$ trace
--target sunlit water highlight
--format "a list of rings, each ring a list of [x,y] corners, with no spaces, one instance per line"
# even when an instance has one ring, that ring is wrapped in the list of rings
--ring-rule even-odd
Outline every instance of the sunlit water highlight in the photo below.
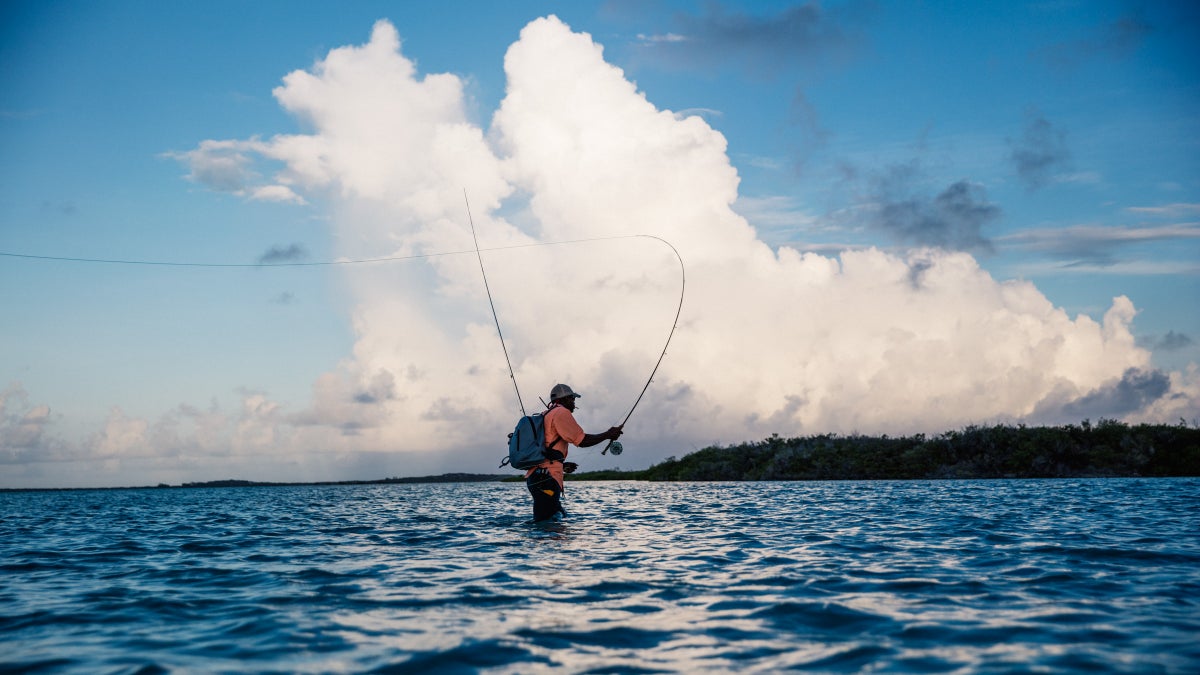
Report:
[[[0,493],[0,671],[99,672],[776,672],[793,668],[827,672],[1200,672],[1200,479],[1106,480],[763,483],[604,483],[568,485],[568,521],[548,526],[528,526],[528,496],[521,483]]]

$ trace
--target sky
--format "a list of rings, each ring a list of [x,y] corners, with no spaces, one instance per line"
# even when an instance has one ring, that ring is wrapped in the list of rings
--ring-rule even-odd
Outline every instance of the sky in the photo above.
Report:
[[[105,487],[216,480],[317,481],[496,471],[515,421],[560,381],[582,393],[577,418],[591,432],[628,420],[620,458],[583,448],[570,455],[585,469],[636,469],[707,446],[806,434],[936,434],[970,425],[1079,423],[1100,420],[1200,424],[1200,6],[1181,2],[588,2],[5,2],[0,11],[0,336],[0,488]],[[666,346],[661,365],[637,407],[633,406]]]

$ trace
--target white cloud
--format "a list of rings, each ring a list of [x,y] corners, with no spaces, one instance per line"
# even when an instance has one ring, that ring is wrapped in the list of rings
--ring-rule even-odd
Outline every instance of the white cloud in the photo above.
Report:
[[[1200,223],[1178,223],[1158,226],[1113,226],[1079,225],[1061,228],[1031,229],[1000,237],[996,241],[1003,245],[1046,254],[1086,270],[1100,268],[1110,273],[1159,274],[1179,273],[1179,269],[1194,271],[1196,265],[1186,262],[1165,264],[1161,261],[1140,263],[1121,259],[1117,254],[1120,248],[1155,242],[1180,242],[1200,238]]]
[[[1091,185],[1099,184],[1103,181],[1103,177],[1100,173],[1093,171],[1085,171],[1083,172],[1077,172],[1056,174],[1050,178],[1052,181],[1059,184],[1068,184]]]
[[[683,42],[689,40],[686,36],[673,33],[667,33],[665,34],[652,35],[642,34],[638,34],[637,39],[642,42],[651,44],[656,43],[672,43]]]
[[[355,255],[470,248],[462,190],[470,194],[481,246],[645,233],[671,240],[687,260],[688,292],[681,326],[652,390],[630,424],[639,436],[673,444],[753,438],[767,433],[936,431],[971,422],[1030,416],[1044,400],[1082,398],[1122,380],[1128,370],[1149,367],[1149,353],[1135,345],[1129,326],[1136,312],[1129,300],[1117,297],[1102,322],[1066,315],[1028,282],[994,280],[967,254],[924,248],[899,257],[874,249],[844,252],[837,258],[766,246],[748,221],[733,210],[739,179],[727,156],[725,138],[701,120],[658,109],[615,67],[604,61],[601,46],[552,17],[531,22],[505,57],[508,91],[487,135],[467,123],[461,82],[452,75],[419,76],[390,24],[379,22],[365,46],[336,49],[311,71],[291,73],[275,93],[281,104],[313,126],[312,135],[276,137],[264,144],[264,154],[283,163],[291,183],[336,194],[338,241],[362,242]],[[310,409],[292,415],[291,423],[322,432],[334,445],[385,450],[447,450],[476,443],[479,435],[511,424],[515,404],[474,259],[454,255],[419,264],[353,271],[357,344],[343,368],[318,381]],[[649,372],[668,330],[679,279],[670,252],[644,239],[517,250],[485,255],[496,303],[527,406],[558,380],[585,391],[583,418],[596,429],[621,420]],[[509,195],[528,200],[513,222],[497,215]]]
[[[280,183],[266,183],[255,167],[257,158],[265,156],[269,157],[273,150],[273,145],[261,143],[257,138],[245,141],[228,140],[224,141],[206,140],[192,151],[167,153],[166,156],[185,162],[189,167],[188,179],[215,191],[226,192],[254,200],[285,203],[306,204],[304,199],[286,184],[287,176],[279,177]]]
[[[91,440],[91,454],[105,458],[118,458],[124,455],[136,454],[145,455],[149,450],[146,441],[146,433],[149,425],[145,420],[129,417],[118,407],[113,407],[102,431]]]
[[[1200,416],[1196,403],[1200,398],[1200,368],[1193,362],[1182,372],[1169,373],[1170,387],[1168,394],[1155,401],[1145,408],[1129,416],[1129,421],[1136,423],[1176,422],[1181,420],[1187,424],[1194,425],[1200,424]]]
[[[303,205],[307,202],[289,187],[282,185],[265,185],[257,187],[250,191],[250,197],[256,200],[263,201],[287,203],[293,203]]]
[[[656,380],[626,429],[645,463],[701,443],[741,441],[778,433],[939,431],[969,423],[1028,417],[1050,400],[1060,407],[1108,391],[1150,366],[1150,353],[1136,346],[1130,327],[1137,310],[1127,298],[1117,297],[1101,321],[1067,315],[1027,281],[996,281],[967,253],[921,248],[900,256],[870,248],[830,257],[783,246],[775,252],[735,209],[739,178],[728,157],[725,138],[699,118],[657,109],[620,70],[604,61],[601,47],[553,17],[531,22],[505,56],[508,90],[487,134],[467,121],[462,81],[450,74],[419,76],[390,24],[379,21],[366,45],[336,49],[309,71],[291,72],[274,94],[283,107],[310,125],[312,133],[241,141],[208,141],[190,154],[196,180],[249,190],[254,162],[280,163],[271,185],[327,195],[339,255],[354,258],[471,249],[463,191],[469,195],[481,247],[650,233],[674,243],[687,263],[687,293],[681,324]],[[446,470],[489,470],[517,411],[475,258],[460,255],[344,269],[353,307],[354,350],[340,367],[317,380],[307,409],[287,413],[263,395],[247,395],[237,416],[184,408],[149,428],[122,427],[111,437],[118,446],[131,444],[139,433],[188,462],[205,453],[290,453],[288,462],[317,451],[341,458],[358,451],[432,453]],[[528,409],[558,381],[584,392],[580,417],[589,431],[617,423],[627,413],[659,354],[678,300],[679,271],[671,251],[647,238],[491,251],[483,255],[512,362]],[[1165,414],[1196,408],[1194,376],[1171,375],[1170,403],[1154,402]]]
[[[820,226],[820,219],[803,209],[795,198],[787,196],[778,196],[756,197],[739,196],[733,207],[738,213],[754,224],[757,229],[781,229],[791,231],[812,229]]]
[[[196,149],[186,152],[167,152],[166,156],[186,162],[190,169],[188,179],[203,185],[213,190],[224,192],[243,193],[249,183],[258,178],[252,167],[254,161],[252,153],[263,148],[256,140],[244,141],[227,141],[205,140]]]
[[[1140,215],[1171,218],[1192,217],[1200,214],[1200,204],[1192,203],[1172,203],[1167,205],[1153,206],[1131,207],[1126,209],[1128,212]]]
[[[727,158],[725,138],[698,118],[684,118],[654,107],[617,68],[604,61],[599,45],[552,18],[530,23],[504,59],[510,85],[490,130],[498,160],[474,163],[487,152],[470,132],[451,154],[407,136],[394,136],[386,153],[441,168],[418,179],[397,172],[381,184],[356,169],[327,175],[344,195],[389,195],[393,221],[409,224],[377,240],[437,244],[451,250],[466,237],[459,191],[470,172],[495,171],[507,182],[473,201],[487,205],[510,191],[529,198],[523,233],[485,207],[475,211],[482,245],[648,232],[674,242],[688,263],[689,293],[678,335],[653,390],[632,422],[642,436],[669,441],[741,440],[770,432],[939,430],[980,420],[1027,417],[1050,395],[1080,398],[1121,381],[1128,370],[1148,368],[1150,354],[1135,346],[1129,326],[1136,311],[1126,298],[1117,298],[1102,323],[1066,315],[1027,282],[996,282],[966,254],[924,249],[901,258],[875,250],[847,252],[838,259],[785,249],[773,253],[731,206],[737,198],[737,175]],[[381,447],[448,448],[478,443],[479,432],[505,425],[512,413],[510,388],[473,260],[460,257],[435,262],[431,272],[408,268],[377,275],[360,287],[355,359],[344,375],[352,383],[382,370],[397,375],[395,399],[371,402],[371,416],[348,404],[355,388],[345,383],[337,396],[317,396],[332,419],[351,420],[359,442]],[[533,249],[486,257],[517,376],[529,400],[556,381],[570,381],[586,393],[584,412],[594,427],[618,422],[646,376],[668,327],[676,278],[670,253],[639,244],[607,243],[573,250]],[[457,101],[390,100],[388,119],[417,120],[425,134],[462,120],[461,90],[445,84],[437,92],[456,91]],[[304,90],[276,92],[296,110],[313,103],[354,97],[316,94],[323,87],[306,76]],[[328,154],[345,155],[337,128],[316,126]],[[420,85],[411,71],[393,63],[382,71],[407,74],[401,90]],[[374,229],[346,218],[339,223],[360,238]],[[370,45],[363,51],[384,60],[402,57]],[[371,79],[345,74],[335,82]],[[423,211],[412,199],[430,196]]]
[[[4,464],[49,459],[55,457],[56,453],[55,443],[48,433],[48,428],[52,420],[51,408],[43,404],[31,405],[27,393],[21,384],[14,382],[0,392],[0,463]]]

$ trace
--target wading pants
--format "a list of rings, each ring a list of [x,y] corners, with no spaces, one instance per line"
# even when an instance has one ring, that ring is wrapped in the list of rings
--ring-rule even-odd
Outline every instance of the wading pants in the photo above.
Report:
[[[537,468],[526,480],[527,486],[533,498],[534,521],[542,521],[552,518],[555,514],[561,512],[565,517],[566,513],[561,504],[561,497],[562,489],[559,484],[549,473],[545,468]]]

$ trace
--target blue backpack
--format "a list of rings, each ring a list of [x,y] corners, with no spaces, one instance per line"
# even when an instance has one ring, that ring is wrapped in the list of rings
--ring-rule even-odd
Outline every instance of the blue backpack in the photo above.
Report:
[[[506,465],[518,470],[526,470],[534,467],[549,459],[546,455],[545,429],[544,418],[540,412],[520,418],[513,432],[509,434],[508,454],[500,465],[501,469]]]

